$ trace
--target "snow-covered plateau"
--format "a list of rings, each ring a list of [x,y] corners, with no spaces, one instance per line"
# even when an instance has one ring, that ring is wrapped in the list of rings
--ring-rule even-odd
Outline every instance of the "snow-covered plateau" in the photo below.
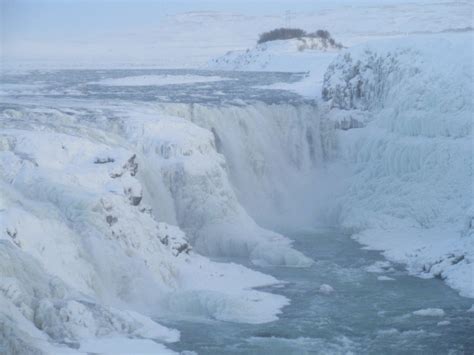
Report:
[[[259,287],[282,286],[277,278],[249,268],[271,267],[301,269],[314,268],[317,261],[293,247],[293,242],[280,231],[329,226],[347,232],[368,249],[381,250],[388,261],[378,261],[365,269],[385,285],[397,282],[394,278],[380,274],[394,271],[393,264],[403,264],[412,275],[443,280],[464,297],[474,297],[473,84],[473,34],[468,31],[414,35],[373,41],[342,49],[296,40],[270,42],[245,51],[230,53],[209,63],[210,70],[189,71],[127,70],[36,71],[4,73],[0,89],[0,347],[6,354],[44,354],[133,353],[135,348],[149,354],[175,353],[165,345],[180,341],[180,331],[158,323],[160,319],[193,319],[255,324],[275,321],[291,299]],[[442,319],[449,310],[428,306],[410,312],[407,317],[435,318],[439,325],[451,324]],[[339,297],[341,287],[328,280],[315,288],[314,294],[325,299]],[[255,70],[308,73],[247,73]],[[350,348],[350,340],[341,337],[342,349]]]

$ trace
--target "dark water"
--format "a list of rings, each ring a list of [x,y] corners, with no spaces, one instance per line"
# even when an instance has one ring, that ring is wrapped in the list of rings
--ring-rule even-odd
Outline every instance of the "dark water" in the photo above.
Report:
[[[179,343],[168,345],[175,350],[193,350],[200,354],[434,354],[474,354],[474,313],[465,312],[474,304],[472,299],[463,298],[437,279],[422,279],[410,276],[400,266],[394,265],[381,273],[368,272],[365,268],[383,259],[378,252],[364,250],[355,242],[346,236],[330,230],[294,235],[295,246],[316,260],[315,265],[308,269],[275,267],[259,269],[289,283],[282,287],[265,288],[265,290],[287,296],[292,302],[285,308],[278,321],[257,325],[238,324],[218,321],[160,321],[180,330],[182,335]],[[418,316],[411,313],[424,308],[442,308],[445,316]],[[329,284],[336,290],[328,295],[319,292],[320,284]],[[395,279],[388,281],[378,280],[379,275]]]

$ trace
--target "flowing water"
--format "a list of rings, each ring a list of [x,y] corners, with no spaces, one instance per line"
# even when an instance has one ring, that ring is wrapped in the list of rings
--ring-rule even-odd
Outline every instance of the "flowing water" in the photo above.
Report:
[[[322,230],[293,235],[296,248],[303,251],[315,260],[315,264],[309,268],[267,267],[259,270],[273,275],[287,284],[269,288],[264,290],[287,296],[292,303],[284,308],[279,320],[265,324],[253,325],[204,320],[161,321],[181,330],[181,342],[169,346],[176,350],[193,350],[200,354],[343,354],[349,353],[364,354],[474,354],[474,313],[467,312],[473,301],[460,296],[438,279],[423,279],[411,276],[400,266],[383,264],[382,268],[373,267],[374,263],[385,260],[378,252],[365,250],[348,236],[333,230]],[[445,316],[419,316],[411,312],[427,308],[442,308]],[[323,284],[331,285],[335,292],[327,294],[320,292],[319,288]],[[378,280],[381,276],[394,280]]]

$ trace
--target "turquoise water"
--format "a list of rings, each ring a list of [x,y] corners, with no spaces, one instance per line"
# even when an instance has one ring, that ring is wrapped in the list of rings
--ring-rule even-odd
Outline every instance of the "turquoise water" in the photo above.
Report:
[[[258,325],[240,324],[210,320],[200,321],[161,321],[180,330],[182,335],[179,343],[168,345],[176,351],[193,350],[200,354],[349,354],[474,354],[474,313],[466,312],[474,301],[460,296],[438,279],[422,279],[409,276],[400,265],[392,265],[391,269],[382,273],[367,272],[366,268],[383,259],[378,252],[364,250],[347,236],[332,230],[322,230],[317,232],[294,234],[295,247],[313,258],[316,262],[310,269],[270,267],[258,269],[288,283],[283,286],[271,287],[264,290],[286,296],[291,300],[291,304],[285,308],[277,321]],[[416,316],[411,312],[425,308],[442,308],[445,312],[445,316]],[[329,284],[336,290],[328,296],[318,291],[321,284]],[[381,281],[377,278],[383,275],[395,280]]]

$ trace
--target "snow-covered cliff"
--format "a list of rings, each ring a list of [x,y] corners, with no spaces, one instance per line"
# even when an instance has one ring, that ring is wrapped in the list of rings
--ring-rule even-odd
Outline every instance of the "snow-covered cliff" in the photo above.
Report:
[[[325,76],[322,94],[327,106],[325,115],[342,129],[338,134],[339,160],[351,169],[346,178],[346,187],[339,196],[337,207],[339,223],[354,232],[357,239],[373,248],[384,250],[387,257],[408,264],[409,269],[420,276],[441,278],[467,296],[474,297],[473,182],[473,137],[472,133],[473,89],[472,33],[413,37],[376,42],[348,50],[330,65]]]
[[[165,195],[170,203],[163,215],[168,217],[168,222],[177,224],[186,231],[197,251],[206,255],[248,257],[253,263],[278,265],[301,266],[309,265],[312,261],[292,249],[288,239],[277,233],[261,228],[239,202],[246,201],[252,212],[259,209],[267,213],[263,218],[275,218],[276,214],[284,215],[284,210],[277,211],[268,209],[278,201],[272,199],[289,199],[288,190],[283,189],[283,173],[274,176],[275,170],[284,167],[284,171],[293,173],[293,187],[297,188],[296,177],[299,173],[292,168],[311,172],[322,158],[317,120],[311,107],[286,106],[288,116],[281,108],[263,104],[257,105],[220,107],[192,104],[171,104],[167,105],[155,105],[150,108],[152,116],[167,117],[158,121],[140,119],[148,114],[128,113],[123,121],[125,134],[135,143],[144,166],[145,183],[155,201]],[[316,135],[310,148],[306,136]],[[289,136],[286,127],[293,127],[293,137]],[[277,161],[271,160],[277,155]]]
[[[215,208],[231,210],[254,233],[255,239],[243,232],[228,242],[251,253],[254,261],[304,264],[311,261],[292,249],[288,239],[258,227],[238,203],[229,185],[222,157],[216,152],[213,134],[179,117],[148,116],[146,111],[133,111],[136,119],[132,119],[129,111],[117,111],[113,122],[87,122],[81,109],[53,109],[8,105],[2,111],[0,164],[1,168],[0,249],[2,256],[0,263],[1,340],[8,352],[31,353],[77,353],[105,351],[114,352],[115,341],[132,347],[148,345],[160,353],[165,348],[156,342],[178,341],[179,333],[161,326],[147,317],[169,314],[255,323],[273,320],[287,300],[281,296],[250,290],[254,287],[276,283],[276,279],[237,265],[212,262],[194,252],[184,232],[162,220],[172,220],[176,203],[176,216],[189,218],[188,227],[213,216],[200,207],[208,198],[216,201]],[[102,111],[96,110],[92,116],[99,118]]]

